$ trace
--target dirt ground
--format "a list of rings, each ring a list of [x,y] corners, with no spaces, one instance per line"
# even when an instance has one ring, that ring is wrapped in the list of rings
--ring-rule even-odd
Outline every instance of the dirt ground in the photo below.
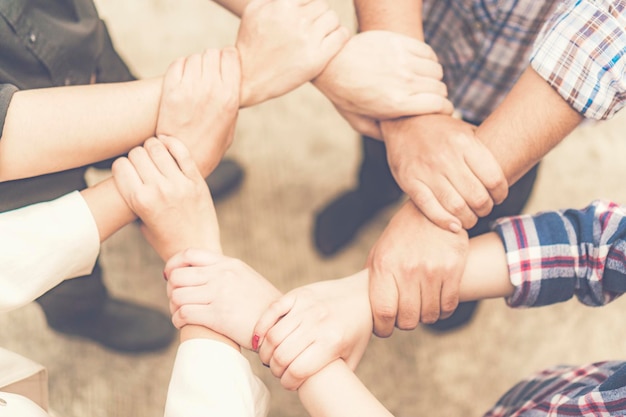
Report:
[[[349,248],[329,260],[319,257],[313,249],[310,232],[314,213],[336,194],[353,184],[360,153],[358,137],[315,89],[307,85],[281,98],[241,112],[235,142],[229,153],[246,167],[246,178],[240,190],[217,204],[226,254],[242,258],[283,290],[321,279],[337,278],[355,272],[363,266],[368,251],[394,211],[392,207],[366,228]],[[510,386],[529,373],[560,363],[577,364],[600,360],[625,358],[626,343],[623,332],[624,299],[602,309],[583,308],[574,301],[547,308],[525,311],[508,309],[502,300],[482,302],[473,321],[462,329],[446,335],[433,334],[422,328],[409,332],[396,332],[390,339],[373,339],[357,373],[381,401],[397,416],[479,416]],[[161,416],[176,346],[159,353],[143,355],[121,355],[84,341],[65,337],[48,330],[39,306],[34,304],[0,317],[0,344],[44,364],[49,369],[51,405],[61,417],[150,417]],[[138,76],[147,77],[161,74],[173,58],[209,47],[233,44],[237,29],[237,20],[207,0],[97,0],[97,4],[120,50]],[[626,203],[624,117],[618,117],[607,123],[583,125],[544,159],[535,191],[526,211],[583,206],[598,197]],[[168,311],[161,272],[163,264],[143,240],[135,224],[122,230],[104,245],[101,257],[109,288],[115,294]],[[271,417],[297,417],[306,416],[294,393],[284,392],[255,356],[248,355],[254,368],[273,392]],[[347,26],[354,27],[353,9],[349,0],[331,1]]]

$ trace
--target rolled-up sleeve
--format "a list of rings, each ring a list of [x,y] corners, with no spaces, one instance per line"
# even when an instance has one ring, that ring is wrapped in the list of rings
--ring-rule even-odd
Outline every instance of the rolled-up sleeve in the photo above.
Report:
[[[597,200],[582,210],[569,210],[545,212],[534,215],[524,215],[501,219],[495,225],[494,229],[499,235],[505,247],[511,283],[515,286],[514,293],[506,300],[511,307],[530,307],[541,306],[565,301],[575,296],[585,305],[598,306],[608,303],[626,291],[626,212],[623,207],[610,202]]]
[[[32,205],[0,214],[0,312],[15,309],[32,301],[64,280],[89,274],[93,270],[100,248],[100,239],[96,223],[87,204],[79,192],[76,191],[52,201]]]
[[[610,118],[623,107],[626,96],[626,69],[624,60],[626,51],[626,0],[568,0],[560,4],[544,26],[534,45],[531,61],[532,68],[545,79],[568,103],[584,117],[597,120]]]
[[[13,85],[9,84],[0,84],[0,138],[1,138],[9,106],[14,93],[18,91],[18,88]]]

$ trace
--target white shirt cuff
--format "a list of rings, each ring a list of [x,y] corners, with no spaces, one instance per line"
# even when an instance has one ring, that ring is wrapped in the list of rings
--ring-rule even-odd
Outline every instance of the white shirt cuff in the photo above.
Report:
[[[89,274],[93,270],[100,248],[100,240],[96,223],[87,204],[79,192],[76,191],[52,201],[32,205],[0,214],[0,300],[0,312],[15,309],[32,301],[64,280]]]
[[[169,387],[164,417],[201,417],[209,416],[232,417],[267,417],[269,401],[269,392],[264,384],[252,371],[249,363],[241,353],[224,343],[208,339],[192,339],[184,342],[179,346]]]

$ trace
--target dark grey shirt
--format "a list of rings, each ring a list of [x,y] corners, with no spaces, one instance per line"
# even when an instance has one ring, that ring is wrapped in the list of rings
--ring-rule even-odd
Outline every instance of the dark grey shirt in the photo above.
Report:
[[[133,79],[128,69],[115,51],[103,21],[99,17],[92,0],[0,0],[0,132],[2,132],[10,99],[16,90],[58,86],[88,84],[94,75],[98,82],[127,81]]]

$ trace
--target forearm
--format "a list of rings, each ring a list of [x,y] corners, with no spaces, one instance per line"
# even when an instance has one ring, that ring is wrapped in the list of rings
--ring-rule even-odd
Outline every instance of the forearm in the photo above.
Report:
[[[420,40],[424,40],[422,20],[422,0],[393,0],[389,1],[381,0],[354,0],[360,31],[377,30],[386,30],[399,33],[416,38]]]
[[[29,177],[63,170],[84,165],[123,154],[155,134],[162,78],[123,83],[103,84],[26,90],[15,93],[10,103],[0,143],[0,181]]]
[[[359,417],[363,416],[374,417],[393,416],[390,412],[381,404],[348,367],[343,360],[336,360],[303,383],[298,392],[301,402],[312,417],[354,416]]]
[[[213,0],[218,4],[226,9],[238,17],[241,17],[245,8],[250,1],[251,0]]]
[[[509,184],[513,184],[579,125],[584,118],[567,104],[559,94],[529,66],[502,103],[477,129],[476,135],[492,153],[502,168]]]

